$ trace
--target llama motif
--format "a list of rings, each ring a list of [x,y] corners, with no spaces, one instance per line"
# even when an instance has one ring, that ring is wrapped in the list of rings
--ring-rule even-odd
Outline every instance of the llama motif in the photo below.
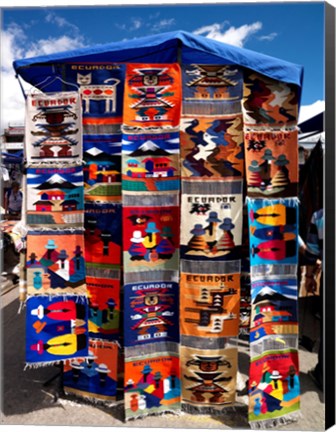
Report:
[[[113,78],[106,79],[103,84],[91,84],[92,80],[92,74],[90,73],[85,75],[78,73],[77,76],[77,82],[80,86],[80,88],[83,104],[84,102],[84,113],[90,113],[90,101],[98,101],[105,100],[105,109],[104,113],[112,113],[116,111],[116,88],[120,81],[119,79]]]

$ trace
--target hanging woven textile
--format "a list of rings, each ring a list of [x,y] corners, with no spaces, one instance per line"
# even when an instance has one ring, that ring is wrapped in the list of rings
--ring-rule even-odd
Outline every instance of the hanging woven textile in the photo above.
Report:
[[[240,262],[242,239],[243,175],[243,137],[241,103],[243,79],[239,68],[228,65],[183,65],[183,95],[181,129],[181,165],[182,169],[181,224],[181,264],[180,311],[182,390],[183,409],[190,412],[219,414],[226,406],[235,402],[236,378],[238,355],[236,344],[233,338],[238,336],[239,327],[240,277]]]
[[[300,405],[300,393],[298,351],[297,273],[298,255],[298,202],[297,198],[298,172],[298,149],[296,124],[298,111],[297,104],[297,88],[266,78],[254,73],[245,76],[244,89],[244,133],[247,180],[250,260],[251,268],[250,378],[249,385],[249,421],[252,428],[266,428],[290,422],[297,418]]]
[[[82,159],[82,131],[80,97],[78,92],[70,91],[46,94],[40,93],[28,95],[26,101],[26,131],[25,152],[28,165],[26,185],[27,233],[26,275],[28,296],[26,319],[26,365],[31,366],[56,363],[71,358],[88,357],[88,313],[84,248],[84,192]]]
[[[92,401],[115,402],[117,391],[117,373],[118,345],[114,343],[101,340],[97,340],[90,338],[88,357],[85,359],[77,359],[67,363],[64,368],[63,381],[64,391],[67,393],[76,394]]]
[[[179,137],[178,128],[180,120],[181,92],[180,67],[176,64],[128,64],[125,85],[122,152],[123,236],[124,289],[125,395],[125,418],[130,419],[157,413],[180,411],[180,384],[178,315],[179,237]]]
[[[252,428],[270,428],[298,419],[300,400],[298,349],[297,271],[298,259],[298,135],[297,124],[302,68],[261,55],[195,36],[178,31],[175,35],[163,35],[80,50],[74,55],[56,54],[33,61],[27,59],[15,63],[17,73],[37,88],[65,92],[29,94],[26,104],[26,144],[27,176],[26,183],[27,249],[24,272],[28,297],[26,304],[26,363],[31,366],[63,362],[64,393],[109,406],[116,404],[122,393],[126,420],[169,412],[220,415],[235,405],[238,364],[237,336],[250,340],[250,375],[248,395],[248,419]],[[44,77],[47,70],[51,79],[37,84],[37,77]]]
[[[40,93],[35,93],[27,95],[26,104],[25,141],[25,153],[28,164],[35,162],[69,162],[82,159],[82,138],[81,111],[80,98],[78,92],[71,91],[48,94]]]
[[[67,81],[79,86],[82,102],[85,203],[84,212],[86,277],[89,303],[88,329],[89,335],[89,356],[87,360],[82,359],[69,362],[65,365],[64,388],[66,393],[86,398],[94,402],[102,402],[109,405],[115,403],[117,394],[118,366],[120,331],[120,300],[121,248],[121,216],[122,212],[121,195],[121,130],[123,99],[124,73],[125,69],[123,65],[107,63],[95,69],[89,64],[70,64],[65,67]]]

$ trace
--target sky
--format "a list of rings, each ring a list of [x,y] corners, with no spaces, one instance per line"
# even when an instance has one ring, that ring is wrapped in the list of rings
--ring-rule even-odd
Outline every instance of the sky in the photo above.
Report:
[[[293,2],[252,3],[230,3],[157,4],[153,2],[149,5],[81,6],[67,6],[54,7],[42,2],[40,7],[1,7],[1,131],[10,124],[24,124],[24,99],[12,66],[12,60],[43,55],[61,51],[136,38],[148,35],[171,31],[182,30],[255,51],[304,66],[304,78],[300,117],[301,120],[308,117],[311,112],[324,110],[324,72],[323,68],[324,56],[324,2],[301,2]],[[25,85],[26,91],[31,91],[30,85]]]

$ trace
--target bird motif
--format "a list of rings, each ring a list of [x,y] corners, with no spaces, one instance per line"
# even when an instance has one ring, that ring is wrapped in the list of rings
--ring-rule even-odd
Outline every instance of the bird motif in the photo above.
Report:
[[[269,105],[273,107],[278,106],[282,106],[290,94],[291,91],[289,87],[287,86],[279,86],[281,85],[277,86],[277,90],[273,90],[274,99],[273,100],[269,102]]]
[[[296,117],[290,114],[289,115],[289,110],[285,109],[284,107],[280,107],[279,109],[279,113],[283,116],[286,117],[289,122],[294,121],[296,121]]]
[[[217,136],[213,136],[206,132],[203,135],[203,139],[206,143],[206,145],[199,144],[197,145],[198,151],[199,152],[194,155],[194,159],[199,160],[201,159],[206,160],[209,155],[213,152],[217,145],[213,140]]]

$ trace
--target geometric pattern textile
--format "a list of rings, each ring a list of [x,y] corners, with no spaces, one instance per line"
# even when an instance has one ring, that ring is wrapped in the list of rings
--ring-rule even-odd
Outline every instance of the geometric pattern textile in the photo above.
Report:
[[[111,405],[117,401],[117,381],[123,382],[125,420],[169,412],[209,413],[219,415],[235,404],[238,363],[238,348],[235,340],[243,327],[250,340],[250,368],[248,418],[251,428],[266,428],[296,420],[300,407],[300,392],[298,350],[297,272],[298,258],[298,86],[275,80],[233,64],[126,63],[66,63],[63,68],[63,92],[29,95],[26,102],[27,216],[28,227],[26,268],[28,293],[26,323],[26,363],[37,366],[64,361],[64,388],[66,393]],[[246,224],[243,220],[245,194],[247,198]],[[249,260],[241,258],[249,253]]]
[[[247,203],[251,283],[250,355],[249,405],[248,414],[251,427],[255,429],[272,427],[297,420],[300,407],[300,391],[298,353],[297,271],[298,261],[298,201],[297,197],[298,175],[298,134],[297,129],[298,107],[297,86],[282,83],[251,72],[244,76],[244,90],[243,107],[245,162],[247,181]]]

